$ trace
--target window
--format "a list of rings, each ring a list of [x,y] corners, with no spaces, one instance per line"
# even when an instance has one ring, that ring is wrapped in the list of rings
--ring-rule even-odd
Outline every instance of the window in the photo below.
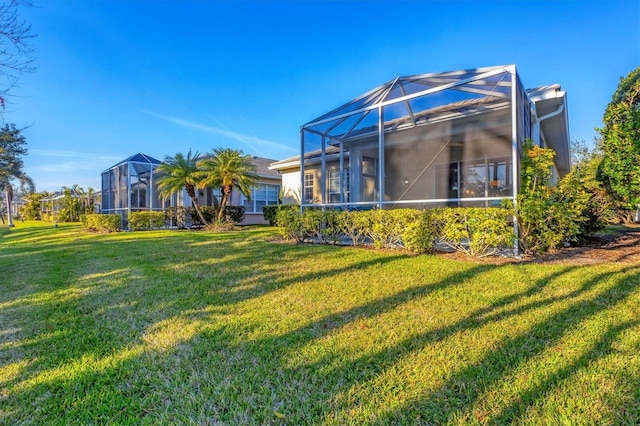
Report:
[[[340,169],[334,169],[329,171],[329,203],[337,203],[341,202],[340,191]],[[344,168],[343,173],[345,178],[343,192],[344,190],[344,202],[349,202],[349,168]]]
[[[312,201],[314,197],[314,184],[313,173],[305,173],[304,178],[304,201]]]
[[[251,200],[249,200],[243,195],[241,201],[245,208],[245,212],[250,213],[263,213],[262,207],[266,205],[273,205],[278,203],[278,197],[280,190],[280,185],[259,184],[252,188],[252,193]]]
[[[479,162],[456,162],[446,165],[439,165],[436,174],[437,197],[445,199],[463,198],[502,197],[511,195],[512,191],[511,160],[504,157],[504,159],[489,159]]]

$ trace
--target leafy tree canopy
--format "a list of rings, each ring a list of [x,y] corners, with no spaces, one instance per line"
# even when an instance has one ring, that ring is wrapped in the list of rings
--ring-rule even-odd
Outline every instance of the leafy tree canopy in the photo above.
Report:
[[[256,169],[250,155],[245,155],[242,151],[228,148],[215,148],[211,156],[201,160],[199,164],[202,170],[202,178],[200,182],[201,187],[211,186],[212,187],[220,187],[222,191],[222,198],[217,220],[218,224],[222,221],[224,213],[224,209],[230,198],[233,188],[237,188],[241,192],[249,199],[251,195],[251,190],[259,178],[255,173]]]
[[[604,155],[600,168],[598,177],[616,201],[620,214],[628,219],[628,212],[635,209],[640,202],[640,66],[620,81],[619,85],[605,111],[603,119],[604,127],[599,130],[601,137],[601,149]]]

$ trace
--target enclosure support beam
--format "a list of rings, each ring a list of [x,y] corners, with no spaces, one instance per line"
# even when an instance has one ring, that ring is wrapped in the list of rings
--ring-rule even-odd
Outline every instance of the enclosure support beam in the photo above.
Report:
[[[515,210],[517,207],[517,196],[519,188],[518,159],[518,133],[517,118],[518,108],[517,101],[518,97],[517,94],[519,89],[518,84],[516,71],[515,67],[511,67],[511,115],[512,127],[511,131],[512,135],[512,178],[513,200],[513,206]],[[517,218],[514,214],[513,223],[515,237],[513,247],[514,255],[519,257],[519,230]]]
[[[384,183],[385,185],[384,176],[385,171],[384,168],[384,109],[381,105],[378,108],[379,121],[378,126],[379,135],[378,172],[379,177],[378,182],[379,208],[382,209],[384,200]]]
[[[305,203],[305,190],[304,185],[305,163],[304,158],[305,160],[304,141],[304,129],[300,129],[300,151],[301,155],[300,162],[300,212],[303,213],[303,206]]]
[[[321,149],[321,182],[320,186],[321,192],[321,203],[324,204],[326,203],[326,183],[327,179],[326,168],[326,139],[323,134],[321,144],[322,142]]]
[[[340,199],[340,203],[344,203],[345,199],[344,195],[345,191],[344,183],[345,179],[344,180],[345,175],[344,170],[344,156],[343,145],[343,141],[341,138],[339,145],[340,154],[339,159],[339,185]]]

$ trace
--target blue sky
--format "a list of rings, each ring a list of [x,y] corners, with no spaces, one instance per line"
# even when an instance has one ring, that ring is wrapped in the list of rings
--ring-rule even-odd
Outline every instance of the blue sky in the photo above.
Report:
[[[4,121],[26,128],[29,152],[25,160],[25,172],[35,180],[38,190],[52,191],[75,184],[100,189],[100,172],[138,151],[159,158],[192,149],[204,153],[216,147],[234,147],[253,155],[279,159],[298,153],[300,125],[397,76],[516,63],[525,87],[560,83],[568,94],[571,139],[592,142],[603,113],[620,79],[640,64],[640,2],[634,0],[582,1],[307,1],[37,1],[34,8],[21,9],[22,16],[33,26],[37,72],[23,76],[3,114]]]

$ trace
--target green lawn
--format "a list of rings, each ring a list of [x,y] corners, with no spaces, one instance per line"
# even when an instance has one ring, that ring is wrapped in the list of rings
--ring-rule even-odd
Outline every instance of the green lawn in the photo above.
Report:
[[[492,265],[458,261],[435,256],[411,256],[398,252],[269,242],[275,231],[269,227],[222,233],[161,231],[96,235],[82,232],[78,225],[54,226],[27,221],[10,230],[0,228],[0,424],[325,424],[329,425],[398,424],[640,424],[640,265],[628,263],[586,266],[525,264]]]

